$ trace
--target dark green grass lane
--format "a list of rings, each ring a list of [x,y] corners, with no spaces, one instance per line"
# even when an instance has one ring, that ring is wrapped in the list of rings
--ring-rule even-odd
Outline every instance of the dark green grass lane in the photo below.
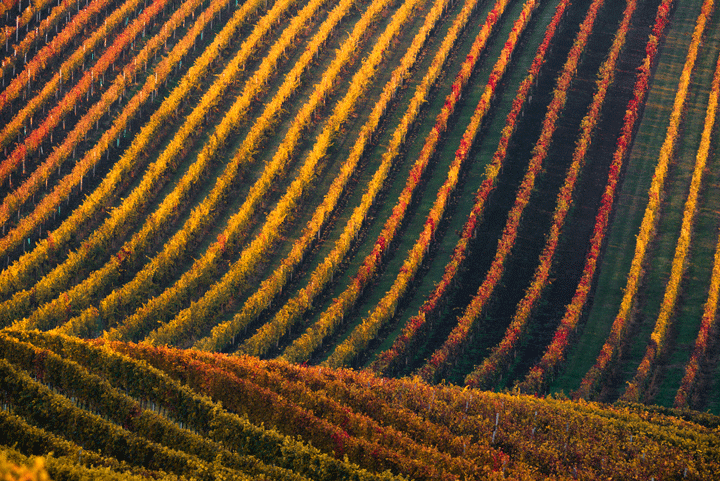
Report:
[[[628,160],[625,174],[616,203],[615,211],[602,261],[594,295],[585,326],[574,349],[569,353],[565,370],[558,378],[550,390],[569,392],[575,390],[589,368],[593,365],[602,346],[606,339],[619,308],[626,282],[626,278],[634,253],[636,236],[647,204],[647,193],[667,128],[680,75],[702,0],[695,0],[676,9],[664,43],[645,107],[644,113]],[[637,364],[629,369],[629,376],[633,375]],[[618,393],[609,392],[608,397],[615,397]],[[645,296],[642,289],[639,296]]]
[[[720,392],[720,343],[717,325],[716,328],[711,334],[711,341],[709,344],[709,355],[707,361],[707,367],[702,371],[701,384],[701,394],[699,398],[698,403],[695,407],[699,410],[707,410],[714,414],[720,414],[720,397],[716,394]]]

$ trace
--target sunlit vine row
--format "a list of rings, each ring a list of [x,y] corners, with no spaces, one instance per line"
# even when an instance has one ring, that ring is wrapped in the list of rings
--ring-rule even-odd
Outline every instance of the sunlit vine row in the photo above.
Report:
[[[425,444],[413,442],[403,432],[379,424],[350,410],[345,406],[317,392],[306,391],[299,401],[292,399],[284,389],[279,392],[256,383],[251,375],[242,372],[236,373],[211,363],[206,363],[183,351],[153,348],[145,346],[117,345],[119,351],[145,361],[194,389],[221,402],[225,408],[246,415],[256,423],[260,422],[281,432],[300,436],[324,452],[334,452],[337,457],[345,457],[371,471],[379,472],[388,469],[397,474],[403,473],[413,479],[461,479],[464,475],[477,479],[489,475],[483,464],[477,464],[461,456],[451,456]]]
[[[0,410],[0,443],[5,444],[2,448],[9,459],[17,460],[24,453],[31,452],[54,453],[44,458],[44,465],[51,479],[100,479],[104,481],[125,479],[131,481],[145,481],[147,475],[173,479],[170,475],[161,469],[153,469],[146,467],[137,467],[108,456],[101,455],[98,451],[82,448],[79,444],[72,442],[62,437],[27,423],[24,419],[5,410]],[[112,469],[113,475],[107,472]],[[82,451],[82,457],[77,456]],[[7,447],[12,444],[12,448]]]
[[[113,81],[97,102],[93,103],[89,110],[75,124],[72,130],[65,138],[32,173],[22,184],[3,199],[0,208],[0,223],[5,223],[12,214],[25,202],[38,192],[44,181],[46,188],[50,176],[56,170],[74,153],[77,146],[107,112],[108,113],[113,102],[119,101],[128,86],[130,86],[134,78],[174,32],[199,5],[201,0],[192,0],[184,3],[163,26],[157,35],[153,36],[133,59],[132,63],[128,60],[124,70]],[[81,190],[83,176],[90,170],[92,160],[92,167],[99,161],[98,152],[94,152],[94,158],[86,155],[81,160],[85,168],[74,167],[69,182],[63,182],[66,197],[73,187],[80,186]],[[163,70],[155,68],[154,84],[164,83],[169,72],[167,64],[162,64]],[[205,23],[210,22],[206,15],[201,15],[198,22]],[[224,4],[216,2],[214,14]],[[117,127],[115,135],[120,135]],[[158,73],[165,74],[158,78]],[[147,80],[145,86],[151,83]],[[137,109],[141,104],[135,104]],[[56,187],[53,193],[58,192]]]
[[[250,469],[254,479],[352,479],[422,479],[426,474],[443,472],[442,480],[456,478],[440,464],[455,457],[476,464],[467,471],[467,479],[606,479],[618,476],[641,479],[715,479],[720,473],[720,460],[713,418],[669,416],[637,405],[607,405],[482,391],[450,385],[428,385],[416,379],[379,378],[367,371],[338,370],[224,355],[101,341],[88,341],[35,331],[4,331],[0,336],[0,368],[8,381],[0,387],[0,402],[19,408],[10,415],[0,410],[0,426],[21,435],[17,448],[26,453],[26,441],[58,448],[56,452],[65,456],[83,432],[99,434],[84,442],[88,457],[130,474],[139,465],[172,473],[204,467],[222,472],[258,460]],[[111,440],[134,439],[138,442],[130,449],[147,449],[161,457],[173,455],[190,462],[178,464],[145,464],[143,455],[130,460]],[[287,434],[304,430],[327,429],[348,434],[317,440],[322,449]],[[382,449],[364,453],[361,467],[350,461],[351,450],[361,439]],[[26,405],[17,406],[15,392],[27,397],[39,413],[55,413],[56,418],[43,418]],[[213,464],[203,461],[215,443],[223,444]],[[382,464],[396,465],[397,475],[376,470]],[[55,434],[43,433],[64,422],[79,429],[55,428]],[[286,419],[303,416],[297,425],[288,427]],[[151,440],[165,432],[164,446]],[[415,459],[406,459],[406,449],[415,450]],[[314,413],[329,411],[324,423]],[[95,447],[104,441],[110,445],[101,451]],[[264,429],[258,426],[262,419],[269,419]],[[272,400],[251,403],[247,399]]]
[[[133,95],[95,145],[77,162],[72,171],[56,184],[52,191],[42,198],[31,213],[21,218],[16,227],[0,240],[0,256],[11,251],[60,211],[62,202],[81,184],[83,177],[103,156],[108,154],[114,142],[119,146],[120,137],[125,134],[130,123],[147,101],[157,96],[160,85],[169,79],[173,70],[178,68],[203,31],[207,24],[230,0],[213,0],[205,15],[200,15],[188,32],[158,64],[137,94]],[[176,114],[183,95],[196,86],[208,73],[207,67],[214,59],[209,55],[199,59],[180,80],[179,85],[161,105],[141,134],[142,141],[131,145],[132,155],[125,154],[114,164],[105,179],[85,203],[70,216],[71,220],[63,224],[61,228],[49,234],[47,240],[39,242],[34,251],[19,264],[12,266],[13,278],[24,277],[42,259],[50,255],[52,250],[62,250],[71,233],[102,208],[110,204],[126,176],[133,176],[144,164],[144,157],[140,154],[159,138],[162,125]],[[226,48],[232,37],[231,32],[235,32],[250,20],[262,4],[263,0],[246,1],[235,13],[224,28],[228,34],[208,48],[215,50],[217,54]],[[38,187],[24,184],[3,201],[0,211],[5,216],[5,201],[9,207],[28,194],[23,189],[31,190]],[[64,142],[51,153],[49,157],[69,155],[70,144]],[[122,90],[119,94],[121,101],[126,94]],[[119,85],[109,87],[109,93]],[[4,292],[0,280],[0,291]]]
[[[207,219],[213,207],[222,197],[233,182],[239,167],[252,161],[268,131],[272,128],[285,103],[296,90],[302,74],[311,64],[340,21],[354,4],[353,0],[346,0],[336,6],[287,76],[275,96],[267,105],[218,181],[213,191],[202,205],[194,209],[184,227],[167,242],[162,253],[140,272],[131,283],[115,291],[100,303],[100,314],[107,315],[110,326],[116,322],[128,305],[132,305],[135,299],[144,300],[133,292],[154,278],[156,270],[169,267],[173,258],[185,248],[189,232],[208,224]],[[287,158],[282,158],[271,168],[266,170],[265,181],[261,181],[240,211],[232,216],[224,230],[210,246],[204,255],[173,285],[146,303],[118,326],[109,328],[108,335],[114,338],[131,338],[142,337],[154,327],[177,313],[180,303],[194,292],[216,272],[224,254],[234,251],[250,222],[253,208],[269,187],[269,179],[278,174]],[[265,76],[274,69],[264,62],[257,74],[247,83],[245,91],[232,106],[226,119],[230,120],[238,118],[248,107],[248,103],[266,83]],[[287,45],[276,47],[277,53],[283,55]],[[313,113],[309,108],[307,117]]]
[[[253,423],[246,417],[228,410],[205,395],[201,395],[180,382],[148,364],[71,337],[42,334],[37,331],[10,331],[9,335],[53,351],[64,359],[75,361],[92,374],[99,375],[135,399],[142,399],[158,406],[173,419],[184,424],[216,442],[221,443],[230,449],[250,455],[267,464],[291,470],[298,474],[320,480],[353,479],[363,480],[380,479],[390,480],[405,479],[388,473],[371,473],[350,462],[335,458],[294,437],[281,434],[276,430],[259,426]],[[47,392],[47,388],[34,383],[26,373],[18,384],[31,390]],[[184,463],[176,469],[191,469],[198,465]],[[108,428],[91,421],[89,427]],[[68,405],[59,398],[55,398],[62,407]],[[136,459],[141,460],[145,457],[139,454]],[[72,409],[70,416],[78,412]]]
[[[3,59],[1,73],[4,89],[0,96],[0,112],[21,95],[23,88],[27,88],[29,77],[33,80],[47,68],[48,64],[59,56],[67,46],[86,26],[90,22],[112,5],[110,1],[96,0],[86,7],[76,13],[72,20],[68,21],[62,31],[56,34],[48,44],[43,47],[27,62],[27,54],[31,49],[33,41],[37,42],[37,35],[46,35],[53,26],[57,29],[59,23],[63,17],[69,17],[69,11],[78,2],[71,0],[65,0],[52,10],[50,16],[43,20],[38,29],[27,35],[18,44],[13,46],[13,55]],[[11,73],[7,87],[5,87],[5,77],[12,68],[14,73],[22,55],[24,67],[19,74]],[[10,39],[6,36],[1,43],[5,44]],[[28,7],[27,12],[32,9]],[[6,28],[11,31],[15,29]]]
[[[222,95],[232,84],[233,79],[242,72],[242,68],[293,1],[278,2],[258,24],[256,28],[224,70],[226,74],[218,76],[167,146],[150,166],[137,188],[114,210],[101,226],[97,228],[78,250],[70,253],[67,260],[42,278],[31,290],[18,291],[6,305],[4,312],[8,317],[18,319],[29,309],[31,296],[37,303],[54,298],[54,292],[65,291],[62,296],[35,313],[36,318],[66,318],[62,311],[70,307],[67,285],[75,271],[99,255],[103,255],[112,241],[132,225],[162,183],[168,170],[175,167],[180,159],[178,154],[183,151],[204,121],[206,113],[221,100]],[[185,75],[184,79],[136,137],[132,145],[124,154],[129,160],[142,156],[144,147],[152,143],[151,135],[161,127],[158,123],[160,119],[174,114],[178,103],[200,81],[194,68]],[[244,23],[244,15],[239,15],[220,32],[210,48],[206,49],[193,67],[206,66],[220,54],[220,47],[230,42],[237,27]],[[173,195],[166,197],[166,203],[179,203],[181,194],[186,196],[192,184],[188,181],[202,173],[203,159],[197,159],[197,168],[188,170],[184,184],[177,186]],[[102,201],[98,194],[102,190],[96,190],[93,197],[83,203],[79,209],[94,210],[93,203]],[[122,263],[132,254],[141,256],[141,252],[122,251],[111,259],[112,263]],[[75,288],[79,302],[88,302],[81,289]],[[144,227],[158,229],[159,225],[147,222]],[[73,226],[66,221],[58,230]],[[114,169],[111,175],[117,178],[121,173]],[[130,166],[121,159],[116,164]],[[55,230],[49,239],[55,242]],[[11,279],[12,284],[17,285],[17,279]]]
[[[468,449],[472,445],[486,451],[485,457],[476,459],[480,463],[490,461],[495,469],[506,469],[506,477],[521,476],[523,468],[529,466],[536,470],[533,477],[606,478],[617,472],[630,477],[681,477],[700,479],[716,470],[716,461],[711,461],[717,451],[712,427],[702,428],[687,421],[625,408],[529,397],[512,394],[498,394],[450,385],[428,385],[415,378],[391,379],[377,377],[368,372],[303,366],[272,360],[263,362],[264,369],[278,373],[295,383],[305,383],[310,390],[322,392],[386,424],[401,426],[407,421],[418,420],[425,426],[420,432],[445,431],[457,449]],[[434,443],[430,434],[426,442]],[[226,364],[223,359],[212,362]],[[694,454],[684,451],[690,447]],[[254,379],[264,376],[256,374]]]
[[[220,443],[208,439],[166,417],[165,413],[158,411],[156,405],[136,400],[121,392],[104,378],[95,374],[91,374],[76,362],[66,359],[47,349],[42,349],[4,334],[0,334],[0,350],[5,358],[15,366],[33,373],[38,380],[52,389],[60,392],[76,404],[138,436],[171,449],[179,450],[197,457],[202,461],[211,463],[219,459],[224,468],[255,476],[272,475],[272,479],[303,479],[291,472],[265,465],[253,457],[230,451]],[[136,460],[128,459],[132,463]]]
[[[132,338],[145,335],[148,331],[177,314],[179,305],[209,280],[216,271],[224,251],[231,248],[252,217],[255,207],[272,184],[272,179],[281,173],[282,167],[289,161],[303,130],[309,127],[314,113],[324,103],[324,99],[338,84],[327,81],[316,88],[311,100],[295,119],[284,146],[265,169],[262,177],[251,190],[239,211],[231,217],[226,228],[208,250],[176,283],[148,302],[110,333],[111,337]],[[299,74],[314,60],[326,37],[349,6],[349,2],[343,2],[334,12],[332,21],[322,26],[324,34],[316,36],[287,77],[277,96],[268,105],[233,158],[232,163],[245,162],[254,156],[267,130],[271,125],[288,95],[297,89]],[[330,70],[332,74],[329,78],[336,77],[345,65],[355,59],[350,53],[352,44],[357,46],[365,34],[369,26],[384,7],[385,3],[376,3],[354,30],[352,37],[344,42],[343,55],[339,55]]]
[[[293,326],[332,280],[335,273],[355,242],[369,211],[383,187],[391,169],[397,158],[411,128],[417,119],[431,89],[437,80],[453,46],[468,22],[472,11],[478,0],[467,0],[445,37],[440,48],[433,59],[431,66],[416,89],[406,112],[393,133],[390,143],[382,157],[381,165],[368,183],[368,190],[363,196],[358,207],[354,209],[350,219],[331,252],[313,272],[308,283],[274,315],[272,319],[261,326],[258,331],[241,345],[239,350],[252,355],[264,355]],[[238,329],[247,324],[242,310],[233,320]]]
[[[472,442],[467,437],[456,437],[441,423],[434,423],[416,413],[390,402],[379,402],[373,393],[353,383],[347,383],[341,378],[323,376],[318,368],[298,371],[288,367],[286,363],[271,361],[261,363],[253,356],[226,356],[186,349],[182,354],[173,350],[172,356],[185,359],[188,364],[196,360],[213,366],[251,381],[315,412],[322,412],[324,418],[342,426],[351,434],[377,440],[384,444],[407,443],[406,436],[416,443],[432,446],[438,450],[451,456],[466,458],[477,464],[488,465],[498,453],[488,442]],[[112,343],[112,348],[136,358],[141,357],[160,369],[169,351],[137,345]],[[518,468],[518,472],[527,467]]]
[[[82,102],[83,95],[87,100],[94,94],[96,82],[102,90],[104,75],[121,56],[124,50],[129,48],[147,28],[148,22],[153,21],[156,16],[160,15],[169,0],[156,0],[120,33],[116,36],[115,40],[89,69],[84,71],[82,76],[56,106],[49,111],[42,123],[29,133],[22,144],[17,146],[3,164],[8,161],[10,166],[22,165],[22,175],[26,175],[26,164],[33,154],[37,152],[44,153],[43,144],[52,133],[69,114],[77,109],[77,105]],[[159,49],[160,45],[156,43],[155,48]],[[138,58],[133,58],[135,64]]]
[[[315,382],[312,387],[330,393],[354,391],[355,395],[364,397],[364,402],[372,411],[378,411],[384,403],[405,407],[436,423],[449,428],[455,436],[467,436],[467,442],[485,443],[499,451],[493,460],[499,464],[505,462],[509,468],[517,463],[524,463],[537,469],[536,477],[568,476],[572,478],[599,479],[610,477],[612,472],[621,473],[623,477],[654,478],[671,477],[703,479],[701,474],[714,471],[712,458],[717,451],[712,426],[696,432],[688,422],[645,413],[633,413],[631,409],[559,400],[487,392],[447,384],[429,385],[412,378],[394,379],[375,377],[367,371],[338,370],[311,368],[267,360],[268,368],[281,370],[294,378],[305,379],[309,377],[332,380],[332,389],[328,382]],[[691,444],[696,451],[694,455],[681,454]]]
[[[697,383],[697,377],[701,364],[705,360],[711,336],[715,328],[718,303],[718,296],[720,292],[720,242],[718,242],[715,254],[708,295],[704,307],[699,330],[691,356],[686,365],[683,378],[674,400],[674,407],[679,408],[688,408]],[[706,117],[715,116],[717,111],[718,97],[720,93],[720,57],[719,57],[713,79]],[[710,145],[711,132],[704,130],[701,142],[701,151],[698,155],[707,156]]]
[[[225,129],[211,138],[209,149],[197,156],[193,164],[177,183],[172,192],[167,195],[155,212],[151,214],[136,234],[120,248],[118,253],[100,269],[87,276],[81,283],[70,289],[66,289],[61,296],[47,304],[41,306],[27,318],[27,325],[44,328],[53,327],[87,307],[92,297],[102,289],[113,284],[118,278],[122,269],[131,264],[136,256],[142,256],[149,243],[173,217],[187,200],[194,186],[198,184],[211,165],[222,138],[229,133],[225,125],[221,125]],[[174,161],[186,147],[184,143],[191,138],[202,125],[208,112],[219,103],[224,93],[241,73],[253,46],[257,44],[262,28],[246,41],[249,48],[243,49],[224,70],[200,101],[169,145],[159,156],[159,161],[168,164]],[[94,234],[106,234],[118,229],[118,225],[106,224],[103,228],[96,230]],[[142,183],[140,189],[141,196],[155,189],[151,183]],[[323,2],[320,0],[304,13],[302,19],[310,19],[310,14]],[[264,29],[269,29],[271,22],[267,22]],[[285,10],[277,3],[278,11]],[[236,117],[231,117],[230,121],[236,120]]]
[[[0,183],[12,185],[11,176],[21,165],[23,176],[26,170],[24,161],[28,152],[35,152],[40,148],[41,143],[71,110],[75,109],[77,103],[95,81],[93,68],[89,74],[84,68],[85,62],[94,59],[94,50],[140,6],[142,0],[129,0],[109,15],[102,28],[97,30],[61,64],[58,70],[37,95],[30,99],[26,104],[0,132],[0,147],[5,147],[17,138],[19,143],[0,164]],[[73,83],[75,71],[83,67],[82,86],[73,86],[46,117],[42,124],[33,130],[31,121],[40,108],[51,102],[54,95],[61,94],[62,86],[69,81]],[[118,35],[116,41],[124,48],[133,41],[135,34],[139,33],[136,21],[131,28],[124,28],[128,33]],[[161,11],[158,5],[164,4],[166,0],[156,0],[150,10],[155,14]],[[120,49],[110,49],[104,54],[117,58],[121,53]],[[27,69],[27,80],[32,76]],[[27,134],[28,123],[32,131]],[[74,36],[81,32],[80,26]],[[25,134],[24,140],[18,138]],[[148,16],[144,11],[141,15]],[[108,68],[110,63],[103,67]]]
[[[69,399],[54,392],[19,369],[5,359],[0,359],[0,372],[4,378],[3,392],[7,397],[27,400],[28,402],[12,402],[12,410],[14,414],[22,416],[30,422],[44,426],[51,432],[70,435],[74,442],[118,459],[128,462],[134,459],[144,460],[146,455],[153,460],[152,467],[162,465],[176,474],[197,477],[201,479],[211,479],[219,477],[238,477],[250,480],[250,476],[244,476],[239,472],[204,461],[196,457],[145,439],[130,432],[98,415],[89,413],[73,403]],[[208,473],[207,478],[202,473]],[[72,431],[67,428],[73,426]]]
[[[98,307],[91,307],[61,326],[64,332],[89,334],[96,326],[96,318],[102,318],[104,328],[115,327],[124,314],[140,307],[157,280],[166,277],[185,254],[187,249],[222,210],[221,205],[227,198],[245,166],[253,160],[246,156],[236,155],[226,166],[208,195],[192,210],[189,218],[183,225],[164,245],[160,253],[152,258],[134,277],[132,281],[116,289],[99,302]],[[207,164],[216,160],[234,134],[247,117],[253,101],[276,71],[277,64],[325,4],[325,0],[314,0],[306,5],[290,23],[253,75],[246,82],[242,93],[235,101],[198,154],[198,159]],[[300,73],[309,66],[307,62],[300,64],[298,75],[289,75],[271,103],[271,115],[265,115],[254,124],[248,138],[262,138],[272,126],[277,115],[296,87]],[[354,2],[348,1],[341,3],[333,12],[313,40],[317,52],[352,6]],[[123,248],[129,251],[138,251],[139,238],[135,238]],[[234,237],[232,233],[225,232],[222,236],[226,239]],[[220,255],[221,250],[214,245],[210,248]],[[171,215],[174,209],[171,205],[165,212]],[[160,225],[162,220],[150,219],[156,225]],[[306,52],[308,61],[313,57],[312,52]],[[198,182],[197,178],[193,176],[191,182]]]

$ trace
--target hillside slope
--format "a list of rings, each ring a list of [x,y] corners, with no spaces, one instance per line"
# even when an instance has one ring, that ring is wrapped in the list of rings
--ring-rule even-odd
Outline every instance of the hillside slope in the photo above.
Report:
[[[0,5],[0,411],[3,421],[1,470],[48,472],[54,477],[299,479],[628,478],[716,478],[720,375],[717,311],[720,294],[720,121],[720,14],[713,0],[87,0],[4,0]]]
[[[238,479],[525,479],[711,479],[720,475],[720,418],[693,412],[658,410],[632,404],[610,405],[485,392],[446,385],[432,386],[415,379],[381,379],[367,372],[295,365],[283,362],[115,342],[89,341],[47,333],[5,330],[0,333],[2,382],[1,443],[13,463],[31,463],[22,456],[46,456],[45,468],[56,479],[78,479],[83,474],[121,478],[136,476],[213,479],[223,476]]]

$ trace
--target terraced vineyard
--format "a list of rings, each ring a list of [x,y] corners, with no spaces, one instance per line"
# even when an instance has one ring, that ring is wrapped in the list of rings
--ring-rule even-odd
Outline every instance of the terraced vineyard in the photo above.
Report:
[[[644,475],[654,462],[614,453],[580,455],[588,434],[576,435],[577,453],[567,453],[568,433],[545,445],[550,455],[520,442],[522,418],[536,401],[522,395],[562,393],[578,403],[544,400],[548,415],[637,420],[636,414],[703,433],[698,455],[678,440],[679,451],[654,451],[655,461],[669,457],[654,477],[706,476],[717,471],[717,440],[714,414],[720,414],[720,381],[717,306],[720,289],[719,130],[716,114],[720,85],[720,17],[712,0],[494,0],[131,0],[39,1],[5,0],[0,8],[2,67],[0,158],[0,323],[4,418],[28,438],[31,429],[58,429],[19,408],[24,395],[62,405],[73,416],[99,415],[105,424],[73,437],[8,451],[10,458],[50,451],[69,453],[91,432],[131,431],[171,420],[166,429],[183,429],[183,448],[141,435],[123,443],[157,443],[157,466],[132,462],[97,445],[85,464],[65,459],[47,469],[75,473],[105,463],[115,475],[141,475],[140,466],[168,476],[247,476],[327,478],[401,475],[412,478],[577,476]],[[129,409],[122,420],[93,401],[87,390],[115,386],[108,368],[87,366],[76,353],[120,351],[125,362],[145,358],[193,404],[204,394],[224,405],[202,404],[205,414],[172,412],[175,398],[149,400],[148,387],[125,386],[110,397]],[[491,440],[470,432],[478,426],[453,420],[466,396],[517,406],[512,437],[500,428],[498,409]],[[274,443],[267,460],[216,426],[222,418],[241,423],[243,414]],[[63,387],[45,376],[45,356],[54,359],[47,369],[79,369],[99,384]],[[314,387],[328,391],[328,417],[313,417],[305,431],[293,429],[320,407],[306,407],[303,395]],[[375,386],[368,398],[332,391],[331,382]],[[444,399],[437,419],[412,405],[428,395]],[[243,402],[278,403],[276,412],[248,411]],[[218,463],[185,447],[208,451],[224,445]],[[293,453],[286,466],[269,460],[284,448]],[[181,366],[199,362],[200,382]],[[393,389],[408,390],[408,399],[386,398]],[[471,418],[485,426],[494,415],[488,412]],[[166,449],[177,449],[193,460],[172,458]],[[237,383],[237,397],[222,390],[227,382]],[[627,403],[603,408],[585,401]],[[393,434],[371,434],[392,424]]]

